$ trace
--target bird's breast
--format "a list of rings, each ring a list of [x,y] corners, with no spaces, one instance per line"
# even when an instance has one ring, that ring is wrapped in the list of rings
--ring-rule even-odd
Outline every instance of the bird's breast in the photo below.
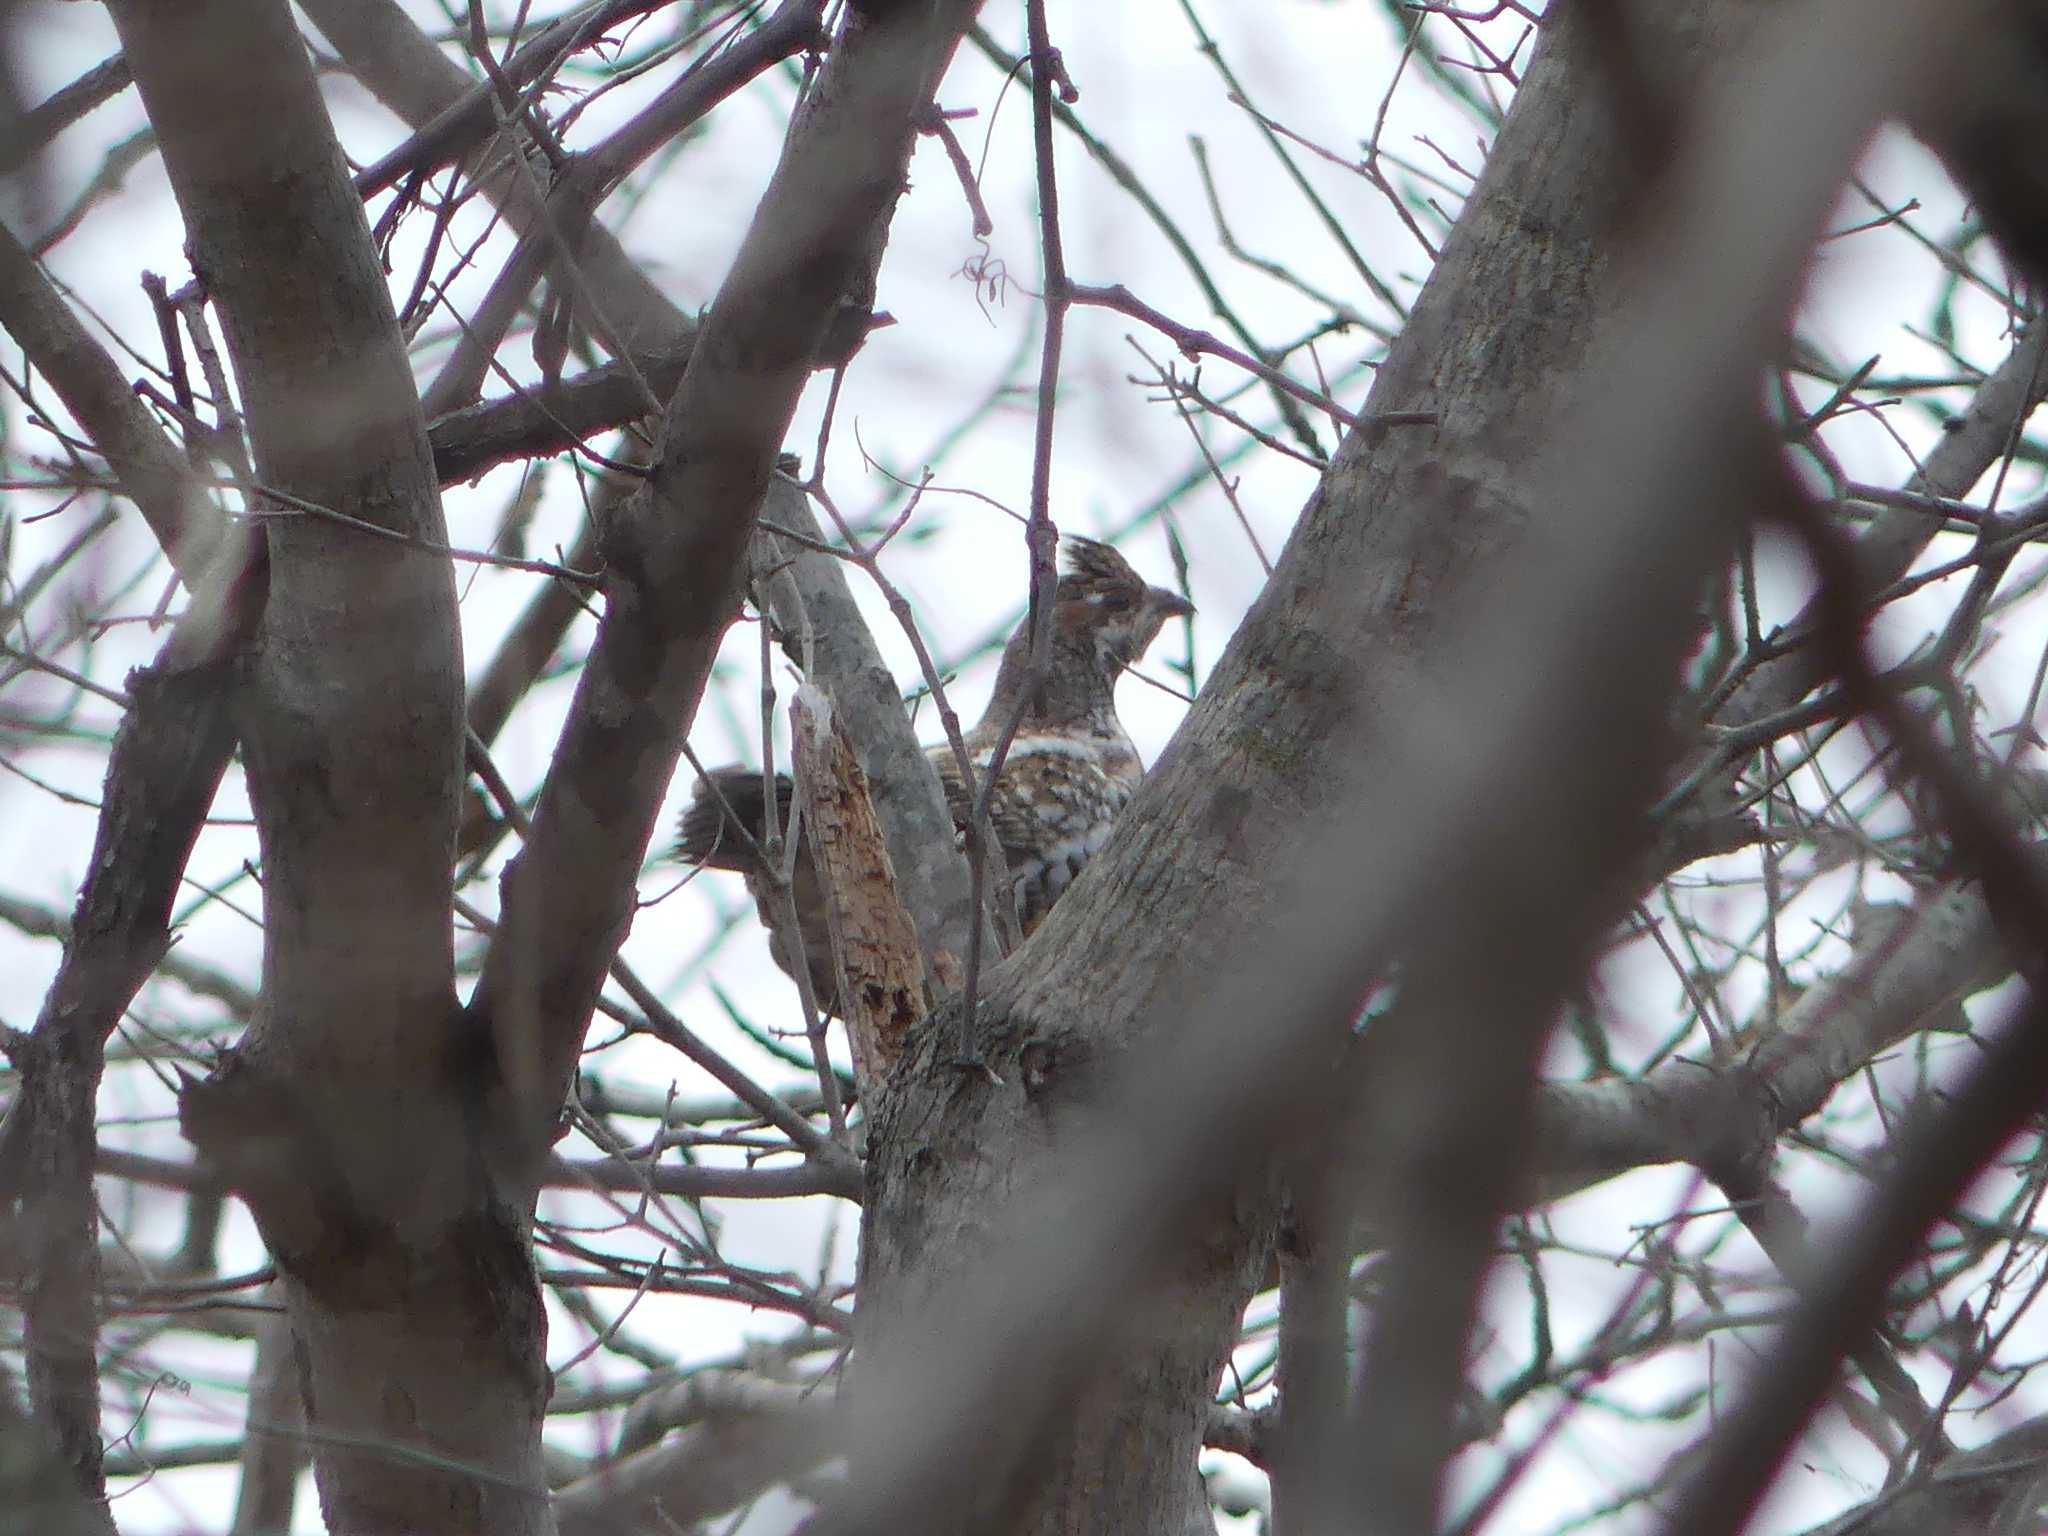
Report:
[[[1036,734],[1015,739],[992,799],[998,833],[1009,861],[1022,927],[1029,932],[1096,853],[1108,843],[1117,819],[1142,777],[1142,765],[1128,739]]]

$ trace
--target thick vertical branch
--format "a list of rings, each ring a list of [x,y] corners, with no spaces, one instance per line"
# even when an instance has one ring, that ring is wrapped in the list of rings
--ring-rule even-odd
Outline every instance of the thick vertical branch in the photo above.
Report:
[[[1273,1425],[1271,1473],[1275,1528],[1289,1536],[1317,1536],[1342,1530],[1347,1523],[1343,1469],[1348,1461],[1347,1313],[1352,1250],[1347,1210],[1328,1196],[1338,1180],[1304,1178],[1305,1168],[1297,1163],[1289,1183],[1290,1216],[1280,1247],[1280,1299],[1277,1416]]]
[[[0,1201],[19,1200],[30,1281],[24,1304],[30,1395],[89,1496],[100,1495],[98,1351],[99,1231],[93,1184],[98,1089],[105,1041],[169,944],[168,924],[185,865],[233,749],[228,668],[217,664],[191,671],[139,670],[129,680],[131,706],[112,749],[90,874],[76,907],[63,961],[33,1030],[10,1047],[23,1084],[0,1144]]]
[[[532,1188],[496,1186],[473,1133],[478,1066],[458,1061],[449,890],[461,762],[461,667],[452,575],[443,557],[267,507],[268,599],[236,705],[263,857],[265,940],[262,1005],[241,1047],[181,1101],[184,1129],[247,1199],[284,1275],[328,1527],[338,1532],[433,1528],[516,1531],[546,1526],[537,1434],[546,1390],[540,1309],[526,1240]],[[117,4],[114,15],[185,219],[192,262],[220,314],[262,485],[438,547],[446,544],[430,450],[383,273],[289,9],[270,0]]]

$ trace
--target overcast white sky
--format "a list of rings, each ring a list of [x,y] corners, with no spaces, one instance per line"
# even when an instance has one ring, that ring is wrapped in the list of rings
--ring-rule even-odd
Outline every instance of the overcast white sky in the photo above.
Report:
[[[892,482],[860,457],[1023,509],[1028,496],[1037,258],[1027,96],[966,48],[941,102],[980,113],[959,126],[997,228],[979,247],[953,172],[934,142],[921,144],[881,278],[880,302],[899,323],[877,334],[848,375],[828,462],[834,497],[856,518],[892,502]],[[1220,251],[1188,136],[1201,136],[1237,238],[1380,324],[1391,324],[1198,50],[1177,0],[1052,0],[1052,25],[1091,130],[1115,146],[1196,242],[1232,301],[1266,340],[1295,337],[1321,318],[1317,305]],[[1077,309],[1070,319],[1054,478],[1055,518],[1071,532],[1119,534],[1201,466],[1182,420],[1126,377],[1143,366],[1122,316]],[[1306,0],[1206,0],[1199,10],[1257,106],[1342,156],[1370,133],[1400,56],[1393,24],[1377,5]],[[684,309],[707,305],[772,165],[792,87],[774,75],[718,110],[703,140],[646,183],[624,237]],[[678,893],[674,866],[653,864],[626,956],[689,1022],[767,1079],[793,1080],[726,1024],[709,977],[758,1020],[794,1028],[797,1003],[746,914],[736,880],[706,879]],[[934,493],[886,561],[942,660],[965,656],[1021,610],[1027,571],[1019,527],[981,499]],[[148,159],[51,255],[50,266],[111,333],[157,359],[156,328],[138,279],[146,269],[183,282],[182,231],[159,165]],[[91,847],[102,752],[91,741],[14,753],[0,781],[0,891],[69,908]],[[1902,327],[1924,319],[1939,273],[1897,236],[1853,236],[1826,247],[1806,321],[1837,358],[1884,354],[1884,372],[1929,372],[1949,366]],[[1077,281],[1123,283],[1190,325],[1216,324],[1168,244],[1071,140],[1061,136],[1060,165],[1068,264]],[[1545,1529],[1639,1481],[1687,1430],[1636,1425],[1611,1441],[1577,1427],[1543,1458],[1497,1529]],[[1619,1281],[1607,1255],[1629,1244],[1628,1223],[1670,1210],[1685,1173],[1642,1173],[1561,1208],[1556,1226],[1590,1253],[1552,1294],[1560,1343],[1602,1322]],[[1262,582],[1259,561],[1226,498],[1210,484],[1174,502],[1195,599],[1194,666],[1204,675]],[[201,842],[181,945],[253,983],[258,971],[257,890],[236,872],[256,851],[248,829],[223,824]],[[848,1208],[815,1202],[723,1206],[725,1252],[736,1260],[815,1274],[835,1228],[832,1273],[850,1279],[855,1247]],[[0,182],[0,217],[19,234],[45,228],[143,118],[132,91],[67,131],[44,162],[42,185]],[[1429,258],[1364,181],[1299,151],[1296,158],[1369,262],[1407,298]],[[116,50],[101,8],[30,0],[15,23],[33,100]],[[148,1435],[165,1443],[238,1431],[243,1350],[213,1346],[152,1407]],[[141,521],[124,508],[122,527],[73,575],[79,612],[147,613],[162,597],[164,572]],[[1480,164],[1482,126],[1411,72],[1390,100],[1384,145],[1456,180],[1423,137],[1468,170]],[[691,742],[705,762],[758,754],[758,632],[738,626]],[[647,1301],[628,1327],[692,1358],[715,1358],[787,1321],[709,1302]],[[115,1504],[124,1531],[222,1528],[232,1484],[226,1471],[164,1473]],[[1830,1438],[1786,1477],[1771,1522],[1794,1527],[1868,1491],[1869,1462]],[[1314,482],[1309,469],[1269,452],[1237,462],[1240,501],[1266,551],[1276,554]],[[163,1088],[141,1071],[114,1072],[106,1095],[109,1143],[183,1157]],[[459,573],[468,666],[481,669],[539,578],[467,567]],[[522,792],[539,781],[570,693],[565,678],[538,687],[496,745],[498,763]],[[1946,233],[1959,205],[1921,150],[1888,135],[1867,170],[1883,198],[1919,197],[1926,229]],[[0,1023],[31,1024],[58,952],[0,926]],[[1608,967],[1618,1011],[1644,1015],[1644,1044],[1676,1017],[1670,970],[1637,945]],[[400,124],[349,82],[329,79],[327,96],[347,152],[367,162],[405,136]],[[508,466],[444,498],[454,544],[488,547],[520,471]],[[154,652],[159,636],[135,623],[50,653],[111,686]],[[90,510],[27,523],[51,499],[12,493],[15,579],[63,545]],[[1901,442],[1874,423],[1829,438],[1854,476],[1898,484],[1908,468]],[[605,1054],[601,1070],[692,1094],[711,1086],[663,1049],[632,1044]],[[544,557],[573,538],[582,511],[570,473],[556,463],[528,551]],[[1119,705],[1148,758],[1173,731],[1183,705],[1129,680]],[[1358,406],[1372,337],[1353,332],[1317,349],[1342,404]],[[591,143],[672,77],[673,65],[599,102],[568,137],[572,148]],[[1156,516],[1121,542],[1149,579],[1171,579],[1168,546]],[[1886,640],[1903,654],[1944,601],[1936,588],[1888,615]],[[2019,644],[1985,682],[2009,712],[2023,694],[2034,653]],[[1966,307],[1964,350],[1995,362],[1999,316],[1985,302]],[[169,1206],[116,1215],[133,1241],[174,1242],[176,1212]],[[171,983],[156,983],[139,1008],[142,1020],[209,1016]],[[0,708],[33,712],[62,693],[48,677],[0,685]],[[1799,570],[1765,550],[1766,593],[1789,612],[1803,591]],[[1683,1384],[1670,1370],[1623,1376],[1612,1390],[1648,1404]],[[916,663],[879,601],[870,620],[906,686]],[[953,696],[965,719],[979,710],[992,674],[986,658],[965,671]],[[971,407],[1006,376],[1023,390],[949,442]],[[823,388],[810,395],[788,446],[810,460]],[[1011,49],[1021,46],[1021,7],[990,5],[985,20]],[[395,246],[401,296],[426,230],[416,218]],[[1906,448],[1924,448],[1934,429],[1913,411],[1888,415]],[[46,452],[11,398],[6,432],[16,454]],[[587,1342],[581,1326],[557,1312],[551,1354],[559,1362]],[[262,1262],[237,1207],[228,1267]],[[1147,670],[1162,679],[1184,646],[1178,630],[1163,637]],[[964,274],[975,263],[1011,277],[994,295]],[[590,1202],[555,1195],[544,1214],[591,1217]],[[1519,1300],[1504,1282],[1498,1322],[1511,1343]],[[746,1531],[784,1529],[788,1509],[762,1509]],[[1723,1340],[1718,1369],[1744,1369],[1741,1346]],[[1263,425],[1272,409],[1254,392],[1239,403]],[[1238,382],[1214,362],[1203,373],[1213,391]],[[111,726],[113,707],[89,701],[83,718]],[[1172,355],[1161,337],[1138,336],[1154,359]],[[1870,216],[1852,196],[1838,223]],[[297,1529],[320,1529],[308,1496]],[[1219,454],[1236,438],[1204,428]],[[244,814],[232,785],[222,815]],[[531,369],[516,343],[507,364]]]

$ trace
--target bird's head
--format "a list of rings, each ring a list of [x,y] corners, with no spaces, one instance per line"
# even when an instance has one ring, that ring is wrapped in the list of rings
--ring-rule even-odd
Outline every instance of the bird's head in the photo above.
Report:
[[[1067,556],[1068,571],[1062,575],[1055,590],[1053,621],[1055,649],[1092,655],[1105,676],[1112,681],[1142,656],[1168,619],[1193,613],[1192,603],[1173,591],[1148,585],[1117,550],[1105,543],[1070,535],[1062,540]]]
[[[1022,699],[1022,723],[1030,729],[1084,726],[1097,732],[1115,729],[1114,687],[1121,674],[1141,657],[1169,618],[1192,613],[1192,604],[1174,592],[1147,585],[1117,550],[1104,543],[1070,536],[1063,538],[1068,569],[1059,579],[1052,598],[1049,668],[1029,694],[1032,627],[1028,619],[1017,627],[1006,646],[984,722],[1009,720]]]

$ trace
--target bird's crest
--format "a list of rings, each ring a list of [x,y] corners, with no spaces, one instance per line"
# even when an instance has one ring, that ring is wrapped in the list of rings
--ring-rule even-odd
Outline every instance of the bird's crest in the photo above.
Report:
[[[1124,587],[1142,592],[1145,583],[1121,553],[1109,544],[1079,536],[1067,535],[1063,539],[1070,578],[1089,588]]]

